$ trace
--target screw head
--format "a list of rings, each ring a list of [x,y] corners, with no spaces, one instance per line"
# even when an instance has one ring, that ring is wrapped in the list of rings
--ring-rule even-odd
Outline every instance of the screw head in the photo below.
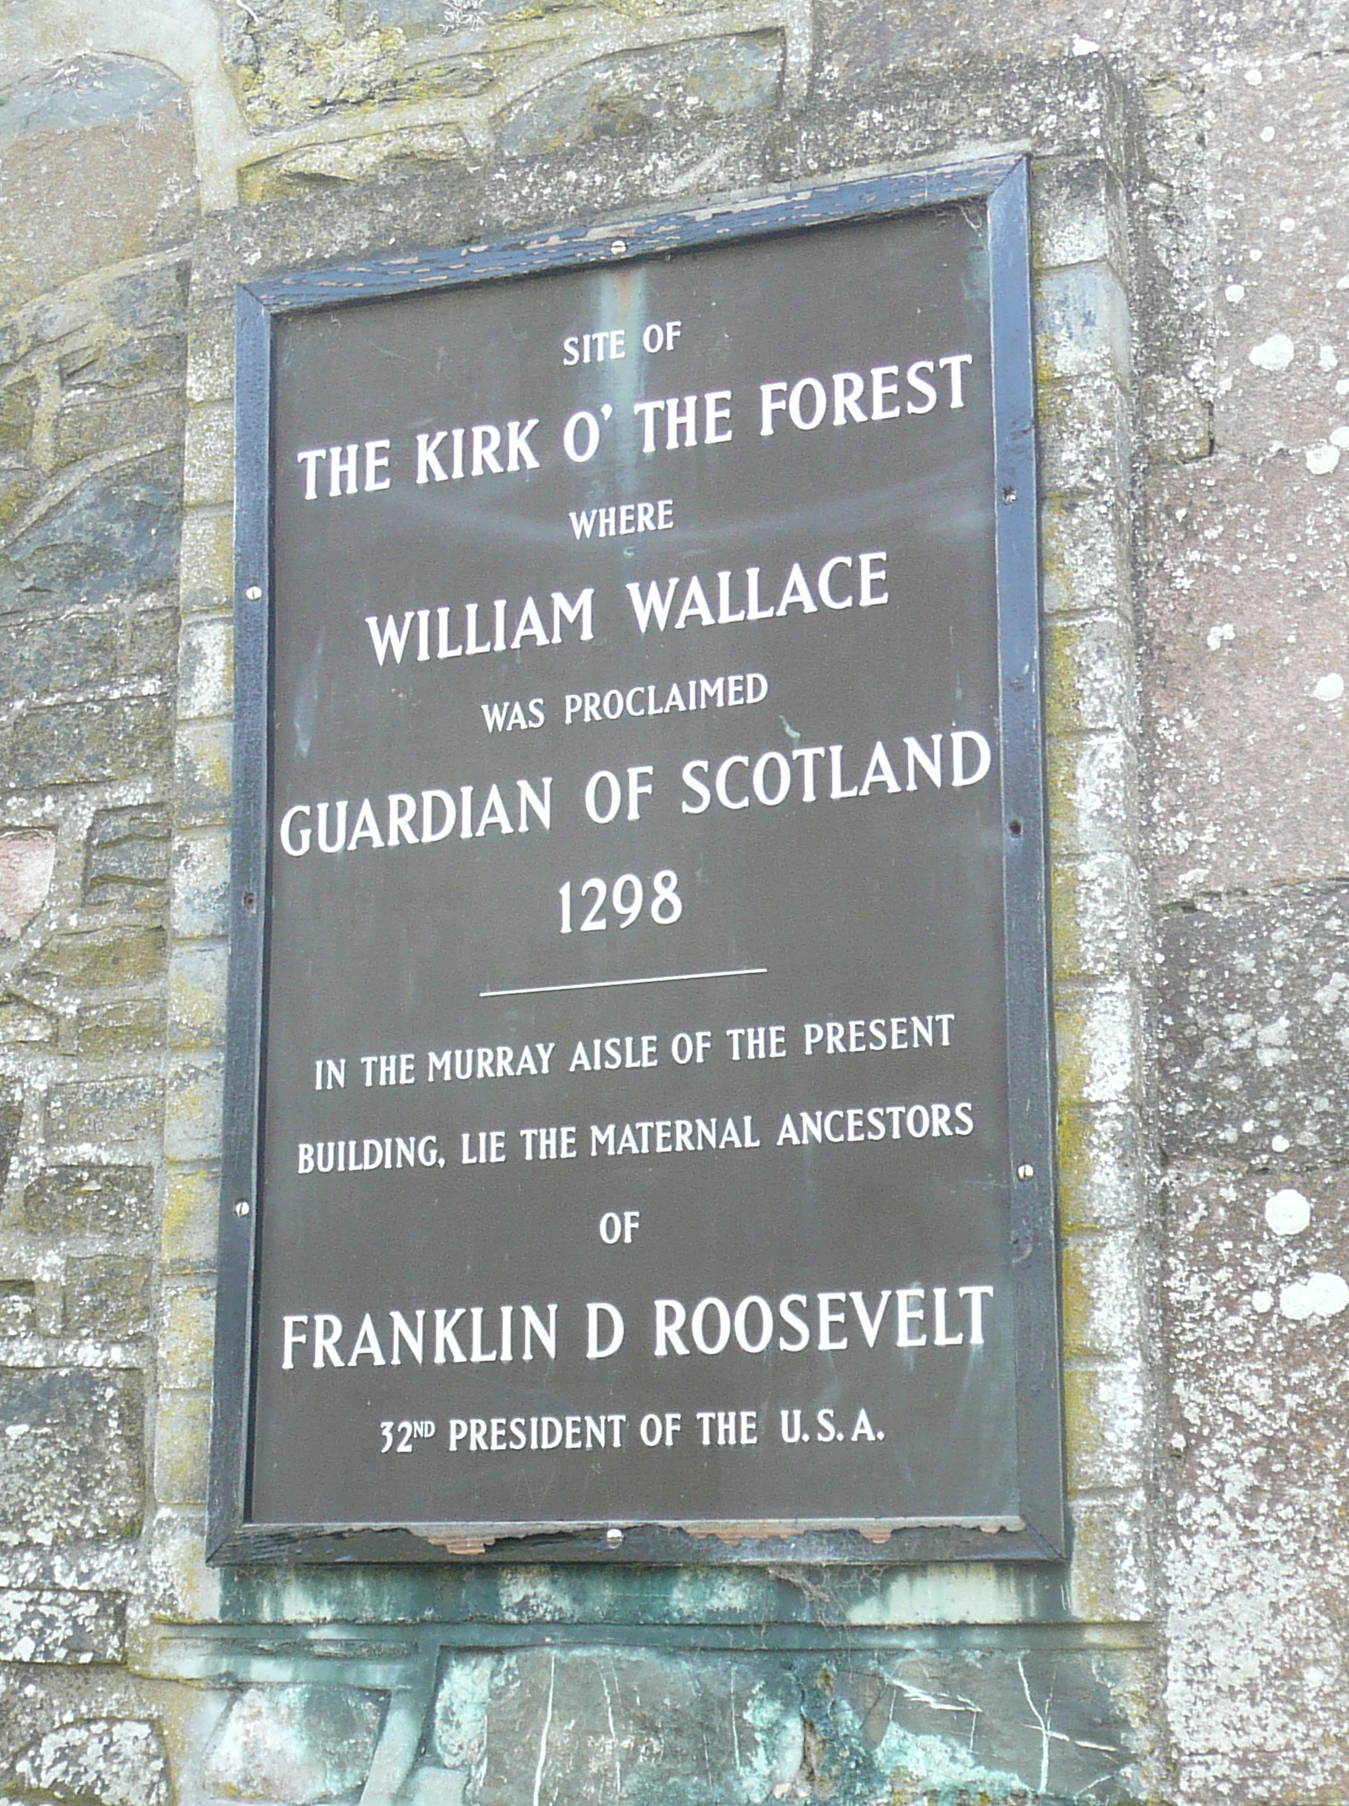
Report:
[[[256,601],[261,599],[263,593],[261,588],[257,586],[250,586],[245,591],[246,600]]]
[[[614,1526],[607,1529],[605,1539],[607,1544],[614,1548],[621,1545],[624,1540],[624,1533],[621,1528]]]
[[[625,240],[617,239],[611,242],[610,250],[612,255],[617,256],[621,256],[625,254],[628,248]]]
[[[251,1213],[251,1204],[249,1200],[245,1199],[241,1199],[235,1202],[234,1209],[235,1215],[240,1218],[245,1218]]]
[[[1023,1182],[1031,1180],[1035,1177],[1035,1170],[1034,1166],[1028,1163],[1023,1163],[1016,1168],[1016,1177]]]

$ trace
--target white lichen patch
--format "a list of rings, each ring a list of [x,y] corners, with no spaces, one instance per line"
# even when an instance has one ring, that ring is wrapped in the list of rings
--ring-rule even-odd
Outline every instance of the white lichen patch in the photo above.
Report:
[[[1281,1016],[1275,1020],[1259,1026],[1256,1031],[1256,1057],[1260,1064],[1266,1068],[1286,1064],[1296,1059],[1296,1053],[1289,1049],[1289,1022],[1287,1016]],[[1251,1132],[1255,1126],[1253,1120],[1247,1132]]]
[[[1304,458],[1308,471],[1314,475],[1328,475],[1333,473],[1338,466],[1341,456],[1340,448],[1325,441],[1306,448]]]
[[[1282,1237],[1298,1235],[1307,1229],[1311,1220],[1311,1205],[1307,1198],[1296,1189],[1284,1188],[1273,1194],[1267,1201],[1265,1207],[1265,1217],[1268,1226],[1273,1233]]]
[[[1312,1317],[1329,1318],[1342,1312],[1349,1304],[1349,1285],[1342,1276],[1324,1271],[1310,1273],[1306,1281],[1289,1283],[1280,1291],[1279,1306],[1282,1315],[1293,1321],[1304,1321]]]
[[[1257,367],[1271,373],[1281,373],[1290,367],[1295,355],[1295,346],[1291,338],[1283,332],[1276,332],[1267,339],[1252,347],[1248,353],[1249,361]]]
[[[1337,672],[1332,672],[1321,677],[1313,687],[1312,694],[1315,700],[1327,703],[1339,701],[1344,695],[1345,685],[1343,676]]]
[[[1349,975],[1337,969],[1329,978],[1326,983],[1313,993],[1313,1000],[1323,1013],[1329,1014],[1342,1004],[1349,989]]]

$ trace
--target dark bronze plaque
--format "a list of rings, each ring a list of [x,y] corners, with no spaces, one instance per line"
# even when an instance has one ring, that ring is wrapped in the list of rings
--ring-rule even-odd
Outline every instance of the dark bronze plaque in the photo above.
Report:
[[[1009,163],[513,247],[297,278],[245,297],[241,346],[241,745],[240,905],[230,1106],[241,1118],[227,1191],[216,1522],[224,1554],[518,1552],[761,1559],[788,1534],[809,1559],[1052,1553],[1060,1544],[1024,170]]]

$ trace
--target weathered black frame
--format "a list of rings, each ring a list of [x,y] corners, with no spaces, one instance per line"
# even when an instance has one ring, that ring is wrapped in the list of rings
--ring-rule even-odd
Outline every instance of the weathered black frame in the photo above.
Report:
[[[1054,1189],[1054,1070],[1050,1005],[1027,159],[1003,156],[531,236],[518,241],[280,274],[238,289],[236,351],[234,822],[230,909],[230,961],[208,1545],[211,1562],[625,1561],[674,1566],[747,1563],[880,1563],[977,1559],[1056,1560],[1066,1550]],[[985,205],[988,225],[996,491],[996,548],[1008,1031],[1010,1230],[1017,1276],[1015,1347],[1018,1451],[1023,1517],[1019,1527],[877,1522],[840,1527],[758,1526],[737,1539],[655,1524],[614,1529],[602,1524],[531,1533],[528,1527],[250,1524],[245,1515],[251,1409],[261,1086],[265,1053],[270,775],[271,505],[269,484],[273,316],[414,292],[592,266],[963,201]]]

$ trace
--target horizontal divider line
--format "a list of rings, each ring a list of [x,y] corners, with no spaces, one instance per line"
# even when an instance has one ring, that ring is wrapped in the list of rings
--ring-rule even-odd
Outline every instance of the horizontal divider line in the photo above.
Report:
[[[714,971],[685,973],[514,988],[482,990],[479,994],[480,998],[532,995],[536,994],[714,979],[766,974],[767,968],[755,967]]]

